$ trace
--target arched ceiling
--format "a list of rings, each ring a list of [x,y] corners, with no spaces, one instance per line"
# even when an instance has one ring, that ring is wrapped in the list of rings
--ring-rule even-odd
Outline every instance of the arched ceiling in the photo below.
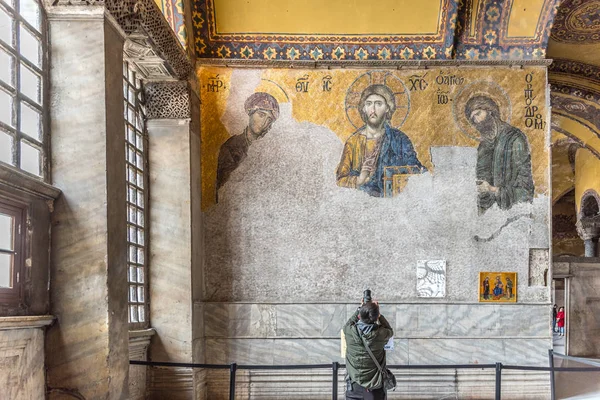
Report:
[[[380,0],[375,3],[353,0],[192,0],[192,16],[196,57],[200,59],[212,58],[267,61],[276,60],[296,61],[355,60],[498,59],[540,59],[545,57],[545,51],[558,0]]]
[[[563,0],[558,8],[548,43],[547,57],[554,60],[549,69],[549,82],[551,86],[551,99],[553,115],[553,128],[577,141],[600,159],[600,0]]]

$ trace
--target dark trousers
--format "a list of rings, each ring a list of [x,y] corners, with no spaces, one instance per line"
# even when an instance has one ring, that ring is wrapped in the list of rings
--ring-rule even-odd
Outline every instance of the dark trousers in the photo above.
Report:
[[[387,400],[386,391],[382,388],[368,390],[356,383],[351,383],[351,391],[350,389],[350,385],[347,385],[346,396],[346,400]]]

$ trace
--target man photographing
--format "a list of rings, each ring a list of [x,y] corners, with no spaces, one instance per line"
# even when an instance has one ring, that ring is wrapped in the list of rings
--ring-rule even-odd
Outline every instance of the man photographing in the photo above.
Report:
[[[378,302],[370,300],[370,291],[365,291],[365,296],[360,306],[344,326],[343,330],[346,342],[346,362],[347,378],[346,400],[387,400],[386,392],[383,386],[383,376],[365,346],[366,344],[381,367],[385,368],[386,358],[384,347],[393,334],[393,330],[384,316],[380,314]]]

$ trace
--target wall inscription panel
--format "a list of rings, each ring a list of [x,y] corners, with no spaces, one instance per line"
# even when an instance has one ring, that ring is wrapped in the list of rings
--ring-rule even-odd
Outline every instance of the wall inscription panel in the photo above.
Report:
[[[512,271],[528,276],[529,248],[548,248],[549,204],[548,116],[545,67],[528,66],[519,69],[499,67],[431,67],[426,69],[378,70],[343,69],[335,70],[200,68],[198,74],[201,84],[202,208],[205,218],[205,267],[206,301],[309,301],[318,296],[321,301],[343,301],[357,298],[367,284],[382,301],[418,298],[414,269],[419,260],[446,260],[445,299],[477,302],[479,271]],[[519,288],[519,301],[544,301],[547,293],[528,287],[525,279]]]

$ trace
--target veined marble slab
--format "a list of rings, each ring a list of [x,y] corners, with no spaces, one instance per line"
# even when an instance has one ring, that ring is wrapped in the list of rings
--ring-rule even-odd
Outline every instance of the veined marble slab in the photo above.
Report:
[[[550,316],[550,305],[458,304],[381,304],[381,312],[388,320],[394,329],[397,337],[496,337],[535,337],[544,338],[549,336]],[[240,338],[244,337],[265,338],[305,337],[309,338],[338,337],[342,327],[357,308],[357,304],[249,304],[227,303],[204,303],[205,336],[209,337],[220,338]]]

